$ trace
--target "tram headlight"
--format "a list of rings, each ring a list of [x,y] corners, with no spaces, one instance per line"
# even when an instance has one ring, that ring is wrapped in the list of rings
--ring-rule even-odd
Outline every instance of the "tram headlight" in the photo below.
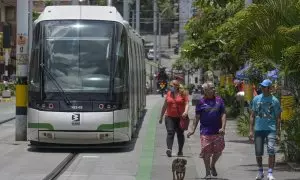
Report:
[[[49,103],[48,106],[49,109],[53,109],[54,107],[55,106],[51,103]]]

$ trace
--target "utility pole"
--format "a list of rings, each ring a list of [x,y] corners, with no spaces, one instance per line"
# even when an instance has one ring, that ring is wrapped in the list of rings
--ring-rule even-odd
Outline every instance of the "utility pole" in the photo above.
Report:
[[[159,56],[159,62],[158,66],[161,67],[161,53],[162,49],[161,44],[161,13],[158,13],[159,29],[158,27],[159,31],[159,47],[158,50],[159,48],[158,56],[159,54],[158,58]]]
[[[136,29],[137,33],[140,33],[140,0],[136,0]]]
[[[33,32],[33,15],[32,17],[33,9],[33,0],[29,0],[29,19],[28,17],[29,21],[29,42],[28,40],[29,46],[29,61],[31,58],[31,50],[32,46]]]
[[[157,58],[157,8],[158,10],[157,5],[157,0],[153,0],[153,27],[154,43],[154,57],[153,59],[156,64]],[[155,90],[157,89],[156,82],[155,85],[154,87],[156,87],[152,89],[156,89]],[[157,71],[158,71],[160,67],[158,65]],[[152,72],[152,66],[151,68],[151,74]],[[155,82],[157,81],[153,81]]]
[[[15,141],[27,141],[27,87],[28,65],[28,15],[29,5],[28,0],[17,0],[17,33],[16,66],[16,75],[17,79],[16,86],[16,110],[15,133]]]
[[[107,0],[107,6],[112,6],[112,0]]]
[[[153,27],[154,43],[154,62],[156,62],[157,58],[157,1],[155,0],[153,0],[153,21],[154,19],[153,23]]]
[[[135,29],[135,11],[134,10],[130,11],[132,12],[132,20],[131,25],[132,23],[132,28]]]
[[[123,0],[123,17],[128,23],[129,19],[129,0]]]

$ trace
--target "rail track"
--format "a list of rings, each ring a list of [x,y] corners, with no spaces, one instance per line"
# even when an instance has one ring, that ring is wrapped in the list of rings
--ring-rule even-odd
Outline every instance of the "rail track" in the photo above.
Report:
[[[11,121],[15,119],[15,117],[11,117],[13,118],[9,118],[5,120],[1,121],[0,120],[0,124],[4,124],[5,123]]]
[[[73,160],[75,160],[78,154],[78,153],[73,152],[75,153],[70,153],[60,164],[53,169],[54,170],[50,172],[43,180],[55,180],[59,178],[68,167],[72,164]]]

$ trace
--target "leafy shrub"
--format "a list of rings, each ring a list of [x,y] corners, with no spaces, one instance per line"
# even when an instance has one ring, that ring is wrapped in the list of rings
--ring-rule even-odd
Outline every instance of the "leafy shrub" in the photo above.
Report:
[[[15,94],[15,84],[8,84],[8,88],[11,92],[11,95],[14,96]],[[5,91],[5,85],[2,83],[0,83],[0,92],[1,94],[4,89]]]
[[[237,133],[241,136],[245,137],[248,136],[249,132],[250,118],[250,114],[247,112],[243,113],[245,114],[239,116],[237,122]]]
[[[284,146],[283,150],[284,150],[286,155],[288,159],[292,161],[296,161],[300,162],[300,107],[299,104],[296,108],[295,106],[295,112],[292,118],[286,122],[284,122],[282,127],[284,131],[284,138],[283,142],[282,142]]]
[[[220,87],[216,89],[217,93],[224,101],[226,107],[226,111],[227,117],[235,118],[239,115],[240,109],[239,104],[236,99],[236,91],[234,86],[232,85],[225,87]]]

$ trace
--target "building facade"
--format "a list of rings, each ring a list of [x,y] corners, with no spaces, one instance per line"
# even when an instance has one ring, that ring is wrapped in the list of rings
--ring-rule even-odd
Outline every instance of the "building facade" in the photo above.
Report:
[[[184,41],[186,38],[186,33],[184,29],[185,26],[189,19],[192,17],[194,12],[193,3],[196,0],[179,0],[179,38],[179,45],[181,46]]]
[[[12,0],[5,0],[0,2],[0,14],[1,18],[0,29],[0,70],[1,79],[2,81],[5,76],[11,76],[9,75],[15,74],[16,58],[16,1]],[[5,55],[7,56],[5,59]]]

